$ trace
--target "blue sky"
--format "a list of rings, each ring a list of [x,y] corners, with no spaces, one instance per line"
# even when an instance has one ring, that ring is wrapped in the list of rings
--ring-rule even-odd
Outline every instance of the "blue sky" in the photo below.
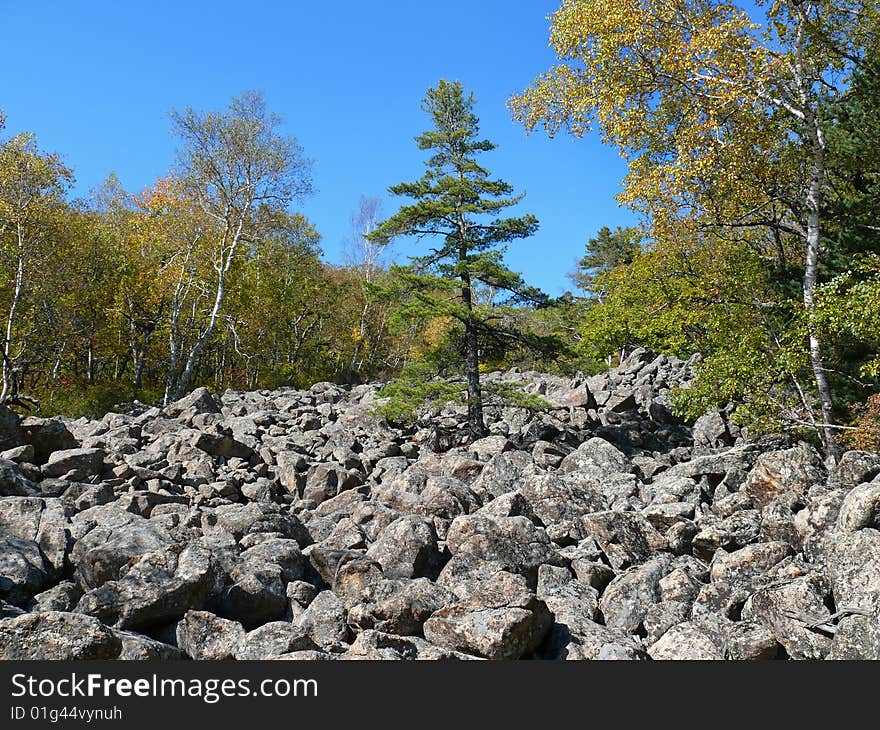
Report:
[[[263,90],[271,109],[284,117],[286,130],[296,136],[315,163],[315,194],[300,207],[318,225],[326,260],[340,262],[342,242],[361,194],[383,197],[387,215],[400,204],[386,193],[389,185],[421,176],[423,157],[412,139],[429,124],[419,105],[426,89],[441,78],[461,81],[476,94],[483,133],[500,147],[482,158],[484,165],[528,195],[519,210],[536,214],[542,224],[536,237],[511,244],[507,261],[531,283],[554,295],[570,287],[567,278],[587,239],[603,225],[626,225],[635,219],[614,201],[626,169],[615,150],[602,146],[596,133],[578,141],[563,135],[551,141],[541,132],[529,136],[511,118],[504,102],[555,61],[548,46],[549,14],[559,6],[558,0],[451,0],[424,2],[399,0],[315,2],[290,1],[152,0],[148,3],[0,0],[0,16],[6,29],[0,55],[0,107],[8,116],[7,133],[34,130],[43,149],[60,152],[77,175],[76,194],[85,194],[114,170],[128,190],[138,191],[166,172],[175,152],[167,112],[179,107],[218,108],[246,88]],[[395,246],[399,259],[419,251],[411,242]]]

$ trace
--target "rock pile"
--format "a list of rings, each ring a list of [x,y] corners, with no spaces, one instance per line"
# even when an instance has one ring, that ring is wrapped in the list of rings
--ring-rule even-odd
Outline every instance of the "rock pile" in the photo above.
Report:
[[[554,406],[540,413],[497,408],[487,412],[490,435],[473,443],[458,442],[466,412],[452,407],[407,431],[392,427],[371,416],[378,387],[317,384],[308,390],[210,393],[202,388],[167,408],[104,416],[100,421],[26,418],[0,414],[0,659],[182,658],[203,659],[762,659],[880,659],[880,453],[850,452],[830,471],[813,448],[803,443],[753,442],[720,410],[685,424],[670,411],[669,391],[690,381],[693,364],[638,350],[619,367],[597,377],[569,379],[515,371],[488,376],[525,384]]]

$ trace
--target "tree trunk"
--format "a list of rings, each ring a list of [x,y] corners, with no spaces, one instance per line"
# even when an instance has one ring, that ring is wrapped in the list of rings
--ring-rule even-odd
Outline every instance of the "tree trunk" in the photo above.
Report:
[[[8,397],[15,394],[16,389],[14,381],[15,375],[13,371],[11,360],[12,338],[15,319],[23,288],[24,270],[24,235],[20,224],[18,230],[18,258],[13,297],[7,319],[5,337],[3,345],[2,384],[2,392],[0,392],[0,402],[5,402]]]
[[[207,326],[191,349],[182,372],[178,381],[174,396],[175,400],[182,398],[187,392],[198,359],[214,331],[225,296],[225,290],[227,267],[221,267],[218,277],[218,282],[213,305]]]
[[[479,369],[479,354],[477,333],[475,324],[471,315],[473,308],[472,293],[470,277],[466,272],[461,275],[462,283],[461,297],[467,311],[467,317],[464,322],[465,328],[465,361],[467,381],[467,399],[469,428],[473,437],[478,438],[485,434],[485,426],[483,418],[481,389]]]
[[[821,350],[821,340],[814,321],[814,291],[817,281],[820,240],[820,212],[824,179],[824,141],[819,133],[813,133],[813,158],[811,163],[809,188],[807,198],[807,218],[805,268],[803,287],[803,299],[808,321],[808,328],[810,359],[822,413],[822,435],[827,455],[836,461],[839,459],[840,453],[834,430],[835,425],[832,392],[828,381]]]

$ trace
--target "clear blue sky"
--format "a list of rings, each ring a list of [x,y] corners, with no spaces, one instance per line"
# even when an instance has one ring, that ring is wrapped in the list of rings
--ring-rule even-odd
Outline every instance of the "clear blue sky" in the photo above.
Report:
[[[484,165],[528,194],[520,209],[537,215],[542,226],[535,238],[512,243],[507,262],[531,283],[557,295],[570,286],[566,277],[587,241],[602,225],[630,224],[635,218],[613,200],[626,169],[615,150],[601,146],[597,134],[578,140],[563,136],[551,141],[541,132],[528,137],[505,108],[506,100],[554,62],[548,44],[549,14],[559,6],[558,0],[403,0],[314,2],[270,0],[153,0],[147,3],[108,1],[0,0],[0,17],[6,29],[0,49],[0,106],[8,115],[7,133],[34,130],[43,149],[60,152],[76,171],[78,195],[84,195],[114,170],[128,190],[138,191],[169,169],[175,144],[169,134],[168,110],[181,107],[219,108],[244,89],[259,89],[315,162],[316,193],[301,206],[320,230],[326,259],[337,262],[360,194],[384,197],[385,213],[394,212],[398,203],[386,193],[389,185],[421,176],[423,158],[412,138],[428,126],[420,105],[426,89],[441,78],[461,81],[476,94],[483,133],[500,147],[483,157]],[[405,243],[395,246],[400,259],[418,250]]]

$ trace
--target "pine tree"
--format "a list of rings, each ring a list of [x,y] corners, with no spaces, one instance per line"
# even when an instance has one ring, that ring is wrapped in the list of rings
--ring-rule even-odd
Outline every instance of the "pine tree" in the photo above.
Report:
[[[641,232],[636,228],[629,227],[623,228],[619,226],[613,231],[608,226],[602,226],[595,237],[588,239],[586,254],[578,261],[576,272],[572,275],[573,282],[582,290],[596,297],[600,303],[604,300],[605,294],[604,289],[596,283],[598,277],[621,265],[630,263],[641,250]]]
[[[519,203],[523,195],[514,195],[512,185],[490,177],[490,173],[477,162],[477,154],[493,150],[497,145],[479,137],[479,121],[474,112],[474,95],[465,93],[461,82],[440,81],[436,87],[429,89],[422,105],[435,126],[416,138],[419,149],[432,152],[423,175],[418,181],[391,186],[390,193],[414,200],[381,224],[371,236],[382,243],[404,235],[437,240],[437,245],[398,274],[405,279],[413,312],[428,318],[446,317],[460,324],[467,388],[468,424],[473,436],[485,433],[480,375],[480,343],[490,339],[521,340],[525,336],[498,324],[498,318],[477,303],[478,291],[484,287],[494,295],[505,292],[509,302],[543,303],[543,294],[525,285],[520,275],[503,266],[504,243],[532,235],[539,225],[534,215],[491,219],[501,211]]]

